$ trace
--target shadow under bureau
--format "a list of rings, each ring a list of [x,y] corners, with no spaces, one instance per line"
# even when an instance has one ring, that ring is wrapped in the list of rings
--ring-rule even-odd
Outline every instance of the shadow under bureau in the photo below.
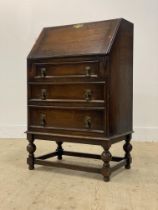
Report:
[[[45,28],[42,31],[27,59],[27,95],[28,119],[27,138],[29,143],[27,149],[29,154],[27,161],[30,170],[34,169],[34,164],[55,166],[101,173],[105,181],[109,181],[111,172],[123,166],[129,170],[132,159],[130,153],[132,149],[130,142],[133,130],[132,125],[133,84],[133,24],[123,19],[114,19],[105,21],[78,24]],[[46,159],[57,156],[58,160],[62,160],[62,155],[100,159],[104,162],[102,168],[81,167],[60,162],[47,161]],[[67,151],[63,149],[63,142],[81,143],[101,146],[104,149],[101,155],[86,153]],[[57,149],[47,154],[35,157],[34,153],[36,149],[35,143],[35,139],[42,140],[56,141],[57,145]],[[113,156],[110,152],[110,147],[114,144],[123,140],[125,141],[123,148],[126,154],[122,157]],[[109,166],[111,161],[117,162],[113,167]]]

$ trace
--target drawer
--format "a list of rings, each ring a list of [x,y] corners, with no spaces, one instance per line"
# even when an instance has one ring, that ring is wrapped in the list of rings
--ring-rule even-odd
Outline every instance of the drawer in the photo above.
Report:
[[[102,84],[97,83],[99,84],[58,84],[40,85],[34,84],[29,86],[29,97],[30,101],[43,101],[47,102],[60,101],[73,101],[75,102],[77,100],[82,102],[86,102],[103,101],[104,99],[104,84],[100,83]]]
[[[46,81],[57,79],[65,79],[81,78],[81,79],[85,78],[90,78],[94,79],[100,77],[101,75],[99,71],[99,62],[97,61],[86,61],[88,62],[77,63],[79,62],[69,63],[62,63],[58,64],[52,63],[36,63],[32,65],[32,69],[29,70],[29,80],[32,81]]]
[[[87,131],[104,130],[104,110],[73,110],[59,109],[40,107],[29,107],[29,127],[33,129],[34,128],[38,128],[50,130],[55,129],[79,131]]]

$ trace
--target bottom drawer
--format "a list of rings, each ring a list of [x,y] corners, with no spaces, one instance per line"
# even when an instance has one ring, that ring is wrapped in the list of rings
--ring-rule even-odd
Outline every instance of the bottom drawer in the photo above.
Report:
[[[29,107],[29,127],[32,128],[54,129],[56,129],[77,130],[75,131],[83,130],[88,131],[101,130],[103,131],[105,126],[104,123],[104,110],[70,110],[53,108],[35,107]]]

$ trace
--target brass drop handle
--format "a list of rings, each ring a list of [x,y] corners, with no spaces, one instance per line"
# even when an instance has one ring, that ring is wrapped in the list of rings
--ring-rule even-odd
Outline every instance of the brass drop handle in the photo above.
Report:
[[[86,89],[84,95],[84,97],[87,102],[91,100],[92,98],[92,91],[90,89]]]
[[[45,89],[41,89],[41,98],[42,100],[46,100],[47,96],[47,90]]]
[[[85,118],[85,128],[90,129],[91,127],[91,117],[87,116]]]
[[[41,71],[40,74],[41,72],[41,77],[44,78],[46,77],[46,69],[47,68],[43,67],[39,70]]]
[[[46,124],[46,115],[45,114],[41,114],[40,119],[40,125],[44,127]]]
[[[86,77],[91,77],[91,67],[90,66],[86,66],[85,69],[85,73]]]

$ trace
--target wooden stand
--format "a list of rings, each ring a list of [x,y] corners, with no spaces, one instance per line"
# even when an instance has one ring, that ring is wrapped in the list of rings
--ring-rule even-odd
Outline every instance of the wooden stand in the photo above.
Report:
[[[27,161],[30,170],[34,169],[34,164],[43,165],[48,166],[61,167],[74,170],[86,171],[89,172],[100,173],[103,175],[104,181],[108,182],[109,180],[110,182],[110,176],[112,172],[124,166],[125,166],[126,169],[130,169],[132,160],[131,155],[130,153],[132,149],[132,144],[131,146],[130,142],[132,135],[130,134],[126,135],[125,138],[126,143],[124,144],[123,148],[125,151],[125,156],[123,157],[112,156],[109,150],[112,144],[121,141],[120,138],[117,138],[110,141],[110,140],[105,143],[100,146],[102,146],[104,150],[102,154],[101,155],[86,153],[68,151],[64,151],[62,147],[63,142],[56,142],[58,146],[55,152],[53,152],[43,155],[35,157],[34,154],[36,147],[34,143],[35,135],[28,134],[28,139],[29,143],[27,147],[27,152],[28,150],[29,154]],[[67,156],[71,156],[85,158],[100,159],[104,162],[102,168],[85,167],[85,166],[70,165],[66,163],[56,162],[47,161],[46,159],[53,158],[51,157],[56,157],[59,159],[57,160],[62,160],[63,155]],[[111,167],[110,165],[110,161],[118,162],[115,166]]]

